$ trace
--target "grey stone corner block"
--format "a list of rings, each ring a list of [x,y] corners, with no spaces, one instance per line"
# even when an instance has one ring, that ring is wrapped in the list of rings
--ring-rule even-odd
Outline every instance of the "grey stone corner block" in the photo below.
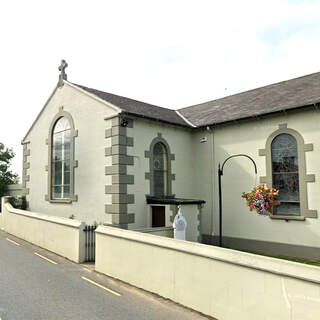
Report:
[[[135,202],[135,198],[133,194],[112,194],[112,204],[130,204],[134,204]]]
[[[145,158],[150,158],[151,153],[149,152],[151,151],[147,150],[144,152]]]
[[[259,149],[258,152],[259,156],[266,156],[266,149]]]
[[[315,175],[313,174],[309,174],[305,176],[305,182],[307,182],[311,183],[315,182]]]
[[[267,177],[265,176],[260,176],[260,183],[264,184],[267,183]]]
[[[134,158],[133,156],[121,155],[113,155],[112,158],[112,164],[114,165],[118,164],[129,165],[133,165],[134,163]]]
[[[126,145],[132,147],[134,146],[134,138],[132,137],[126,137]]]
[[[307,211],[303,212],[303,215],[308,218],[316,218],[318,217],[317,210],[305,210]]]
[[[304,152],[308,152],[313,151],[314,147],[313,149],[313,144],[304,144],[303,149],[304,147]]]
[[[112,178],[112,184],[134,184],[134,175],[113,175]]]
[[[118,136],[116,135],[126,136],[127,132],[126,127],[118,126],[114,127],[111,128],[112,134],[112,136]]]
[[[105,166],[105,175],[124,174],[128,173],[127,172],[127,166],[122,164],[117,164],[119,165]]]
[[[130,213],[128,214],[110,214],[111,218],[113,224],[127,224],[134,223],[135,221],[135,217],[134,213]]]
[[[125,136],[112,136],[111,138],[111,142],[112,146],[118,145],[122,145],[124,146],[128,145],[127,142],[127,137]]]
[[[117,146],[107,147],[105,149],[105,156],[118,155],[126,155],[127,153],[127,147],[123,145],[115,145]]]
[[[125,184],[116,184],[114,185],[106,185],[105,188],[105,193],[108,194],[126,194],[127,192],[127,185]]]
[[[128,205],[126,204],[109,204],[105,205],[105,213],[118,214],[127,214],[128,212]]]

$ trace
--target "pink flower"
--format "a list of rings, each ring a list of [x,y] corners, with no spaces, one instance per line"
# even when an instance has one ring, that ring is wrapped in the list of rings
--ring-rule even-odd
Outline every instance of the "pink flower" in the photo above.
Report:
[[[270,200],[270,202],[272,205],[274,201],[272,200]]]
[[[255,205],[252,203],[249,205],[252,207]]]
[[[270,206],[268,202],[266,205],[267,208],[270,208]]]

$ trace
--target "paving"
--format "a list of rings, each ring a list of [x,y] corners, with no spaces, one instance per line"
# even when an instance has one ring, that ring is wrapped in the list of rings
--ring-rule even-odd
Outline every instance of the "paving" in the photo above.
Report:
[[[129,285],[120,281],[95,272],[93,264],[76,264],[62,257],[1,231],[0,232],[0,320],[25,320],[88,319],[92,320],[109,319],[115,320],[136,319],[142,320],[175,319],[197,320],[212,319],[168,300]]]

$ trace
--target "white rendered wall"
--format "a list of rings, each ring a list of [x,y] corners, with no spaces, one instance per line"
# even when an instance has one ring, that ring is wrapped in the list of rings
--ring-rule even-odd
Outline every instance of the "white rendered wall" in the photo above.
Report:
[[[106,159],[105,154],[106,141],[105,137],[106,121],[103,119],[116,113],[113,109],[81,92],[66,83],[63,87],[57,90],[38,119],[25,140],[29,140],[28,149],[30,149],[30,155],[28,159],[30,166],[28,173],[30,180],[27,184],[29,191],[27,198],[31,211],[42,212],[56,216],[67,217],[74,215],[76,219],[91,223],[95,221],[103,223],[106,217],[104,207],[106,202],[105,187],[107,183],[107,177],[105,174]],[[48,174],[44,167],[48,164],[48,146],[46,143],[49,133],[49,128],[54,116],[58,113],[61,106],[73,117],[75,128],[78,132],[78,137],[75,138],[75,160],[78,160],[78,167],[74,169],[75,185],[74,193],[78,196],[78,201],[71,203],[73,204],[51,203],[45,200],[45,195],[48,194]]]
[[[149,180],[145,179],[145,173],[150,172],[149,163],[149,158],[145,158],[145,151],[149,151],[150,145],[153,139],[157,137],[159,132],[162,134],[162,138],[166,140],[170,148],[170,152],[175,155],[175,160],[171,161],[172,174],[175,174],[175,180],[172,181],[172,193],[181,198],[195,198],[194,169],[192,135],[190,130],[177,127],[165,124],[158,123],[154,121],[148,121],[141,119],[134,119],[134,128],[129,130],[128,136],[134,137],[134,148],[128,148],[128,154],[134,156],[134,165],[127,167],[128,174],[134,175],[134,185],[128,185],[128,194],[135,194],[135,204],[128,204],[128,213],[135,213],[135,223],[129,225],[130,230],[145,227],[150,227],[149,223],[150,207],[146,202],[146,195],[150,195],[150,184]]]
[[[85,224],[82,222],[61,217],[49,216],[45,214],[15,209],[9,203],[5,203],[5,196],[2,199],[2,227],[6,232],[46,249],[56,253],[73,261],[79,263],[83,262],[85,259],[85,236],[83,230]]]
[[[97,271],[144,289],[221,320],[265,320],[270,319],[293,320],[317,320],[320,316],[320,293],[319,289],[320,277],[319,268],[302,264],[245,253],[237,251],[190,242],[162,237],[109,227],[99,226],[96,230],[96,260],[95,267]]]
[[[259,120],[255,120],[215,127],[214,132],[214,177],[215,187],[213,228],[216,235],[218,233],[219,220],[218,213],[218,189],[217,178],[218,162],[222,163],[227,157],[235,154],[244,153],[252,157],[257,164],[258,174],[258,179],[256,179],[252,162],[246,158],[233,158],[225,165],[222,179],[223,201],[223,236],[260,240],[315,247],[320,247],[320,219],[308,218],[304,221],[292,221],[276,220],[250,213],[245,201],[241,197],[242,191],[249,191],[255,184],[259,184],[259,176],[266,176],[266,158],[258,155],[258,149],[264,149],[267,138],[278,129],[279,124],[287,123],[288,128],[296,130],[302,135],[305,144],[313,143],[314,150],[306,153],[306,174],[315,174],[315,183],[307,183],[309,209],[317,210],[320,217],[320,115],[318,110],[284,114]],[[199,183],[200,192],[206,192],[205,188]]]

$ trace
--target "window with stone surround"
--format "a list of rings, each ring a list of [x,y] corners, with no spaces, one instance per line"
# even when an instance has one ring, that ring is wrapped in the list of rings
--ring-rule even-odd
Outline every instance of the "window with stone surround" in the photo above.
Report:
[[[175,155],[171,153],[169,145],[165,139],[163,138],[161,133],[158,133],[158,136],[152,140],[149,150],[145,151],[145,157],[149,159],[149,167],[150,171],[145,173],[146,179],[150,180],[150,194],[146,196],[166,198],[165,197],[171,198],[175,196],[172,193],[172,181],[175,180],[175,175],[171,171],[171,162],[175,159]]]
[[[269,217],[274,219],[297,220],[303,220],[306,218],[317,218],[317,211],[308,209],[308,205],[307,182],[315,182],[315,174],[306,174],[306,162],[305,153],[313,150],[313,144],[305,144],[302,135],[295,130],[287,128],[287,124],[281,124],[278,129],[269,136],[267,140],[265,149],[259,149],[259,156],[266,156],[266,176],[260,178],[260,182],[278,189],[280,194],[278,198],[282,203]]]
[[[274,214],[295,215],[300,215],[299,179],[299,164],[297,142],[295,138],[291,135],[282,133],[274,138],[271,145],[272,167],[272,175],[273,187],[279,190],[279,195],[277,199],[281,202],[281,206],[275,208]]]
[[[52,137],[51,178],[51,199],[70,199],[70,153],[71,131],[71,127],[69,121],[65,117],[61,117],[56,123],[53,130]]]
[[[73,201],[77,201],[77,197],[74,193],[74,170],[77,166],[77,162],[74,158],[74,139],[77,135],[77,130],[74,129],[74,123],[71,115],[60,107],[59,113],[54,118],[50,126],[48,140],[47,138],[48,150],[48,165],[46,169],[48,172],[48,193],[45,197],[46,200],[52,202],[57,202],[70,203]]]
[[[166,148],[164,144],[160,142],[159,142],[154,145],[153,152],[153,176],[154,182],[153,186],[154,188],[153,192],[154,196],[159,197],[163,197],[167,195],[168,187],[167,189],[168,183],[168,153]]]

